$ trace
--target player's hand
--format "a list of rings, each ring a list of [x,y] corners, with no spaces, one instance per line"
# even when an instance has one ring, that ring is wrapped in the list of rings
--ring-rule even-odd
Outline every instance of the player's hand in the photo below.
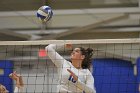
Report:
[[[22,78],[19,74],[18,75],[16,71],[15,71],[9,75],[9,77],[16,81],[16,86],[20,88],[21,87],[23,87],[23,82]]]
[[[65,44],[65,47],[69,49],[72,49],[72,44]]]
[[[14,72],[9,75],[9,77],[16,81],[19,80],[19,76],[16,72],[15,70]]]
[[[69,69],[66,70],[71,74],[72,77],[73,75],[73,78],[76,82],[78,80],[78,76],[74,74],[76,73],[73,72]]]

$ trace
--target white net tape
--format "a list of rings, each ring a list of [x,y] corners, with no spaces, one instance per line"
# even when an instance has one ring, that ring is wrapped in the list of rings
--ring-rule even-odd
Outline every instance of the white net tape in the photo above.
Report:
[[[98,44],[113,43],[140,43],[140,39],[90,39],[92,40],[88,39],[90,40],[45,40],[31,41],[0,41],[0,45],[39,45],[54,44],[59,44],[64,43],[62,44],[66,43],[65,44],[69,43],[74,44]]]

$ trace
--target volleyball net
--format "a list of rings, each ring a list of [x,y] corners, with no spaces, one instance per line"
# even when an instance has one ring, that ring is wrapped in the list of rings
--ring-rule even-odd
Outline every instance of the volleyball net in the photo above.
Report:
[[[10,88],[15,86],[15,85],[9,78],[8,74],[12,72],[13,71],[17,71],[23,78],[24,83],[24,87],[23,92],[28,93],[55,93],[56,87],[58,84],[57,79],[57,69],[56,67],[51,61],[48,57],[45,51],[45,47],[49,44],[72,44],[73,47],[93,48],[94,51],[92,64],[91,67],[91,71],[95,80],[95,85],[97,92],[98,93],[136,93],[138,90],[137,86],[138,82],[138,66],[135,64],[138,64],[140,53],[140,39],[97,39],[93,40],[50,40],[28,41],[0,41],[0,83],[4,84],[7,88],[12,89]],[[65,58],[65,59],[70,60],[69,55],[70,57],[70,52],[72,52],[72,50],[68,50],[64,48],[60,51],[57,52]],[[8,82],[10,81],[11,83]]]

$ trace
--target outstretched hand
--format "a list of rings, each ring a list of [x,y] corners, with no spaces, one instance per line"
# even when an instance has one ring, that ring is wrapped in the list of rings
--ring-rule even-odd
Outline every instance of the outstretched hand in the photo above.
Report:
[[[72,49],[72,44],[65,44],[65,47],[69,49]]]
[[[18,75],[16,71],[15,71],[9,75],[9,77],[16,81],[16,86],[20,88],[21,87],[23,87],[23,82],[22,78],[19,74]]]
[[[72,77],[73,75],[73,78],[76,82],[78,80],[78,76],[74,74],[76,73],[73,72],[69,69],[66,70],[71,74]]]
[[[9,75],[9,77],[16,81],[20,78],[19,77],[16,72],[15,70],[14,72]]]

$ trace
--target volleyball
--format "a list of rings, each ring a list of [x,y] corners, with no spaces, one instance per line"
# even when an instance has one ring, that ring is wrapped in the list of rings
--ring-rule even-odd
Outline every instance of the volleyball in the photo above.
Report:
[[[38,9],[37,13],[37,17],[43,22],[47,22],[52,18],[53,14],[51,7],[47,6],[42,6]]]

